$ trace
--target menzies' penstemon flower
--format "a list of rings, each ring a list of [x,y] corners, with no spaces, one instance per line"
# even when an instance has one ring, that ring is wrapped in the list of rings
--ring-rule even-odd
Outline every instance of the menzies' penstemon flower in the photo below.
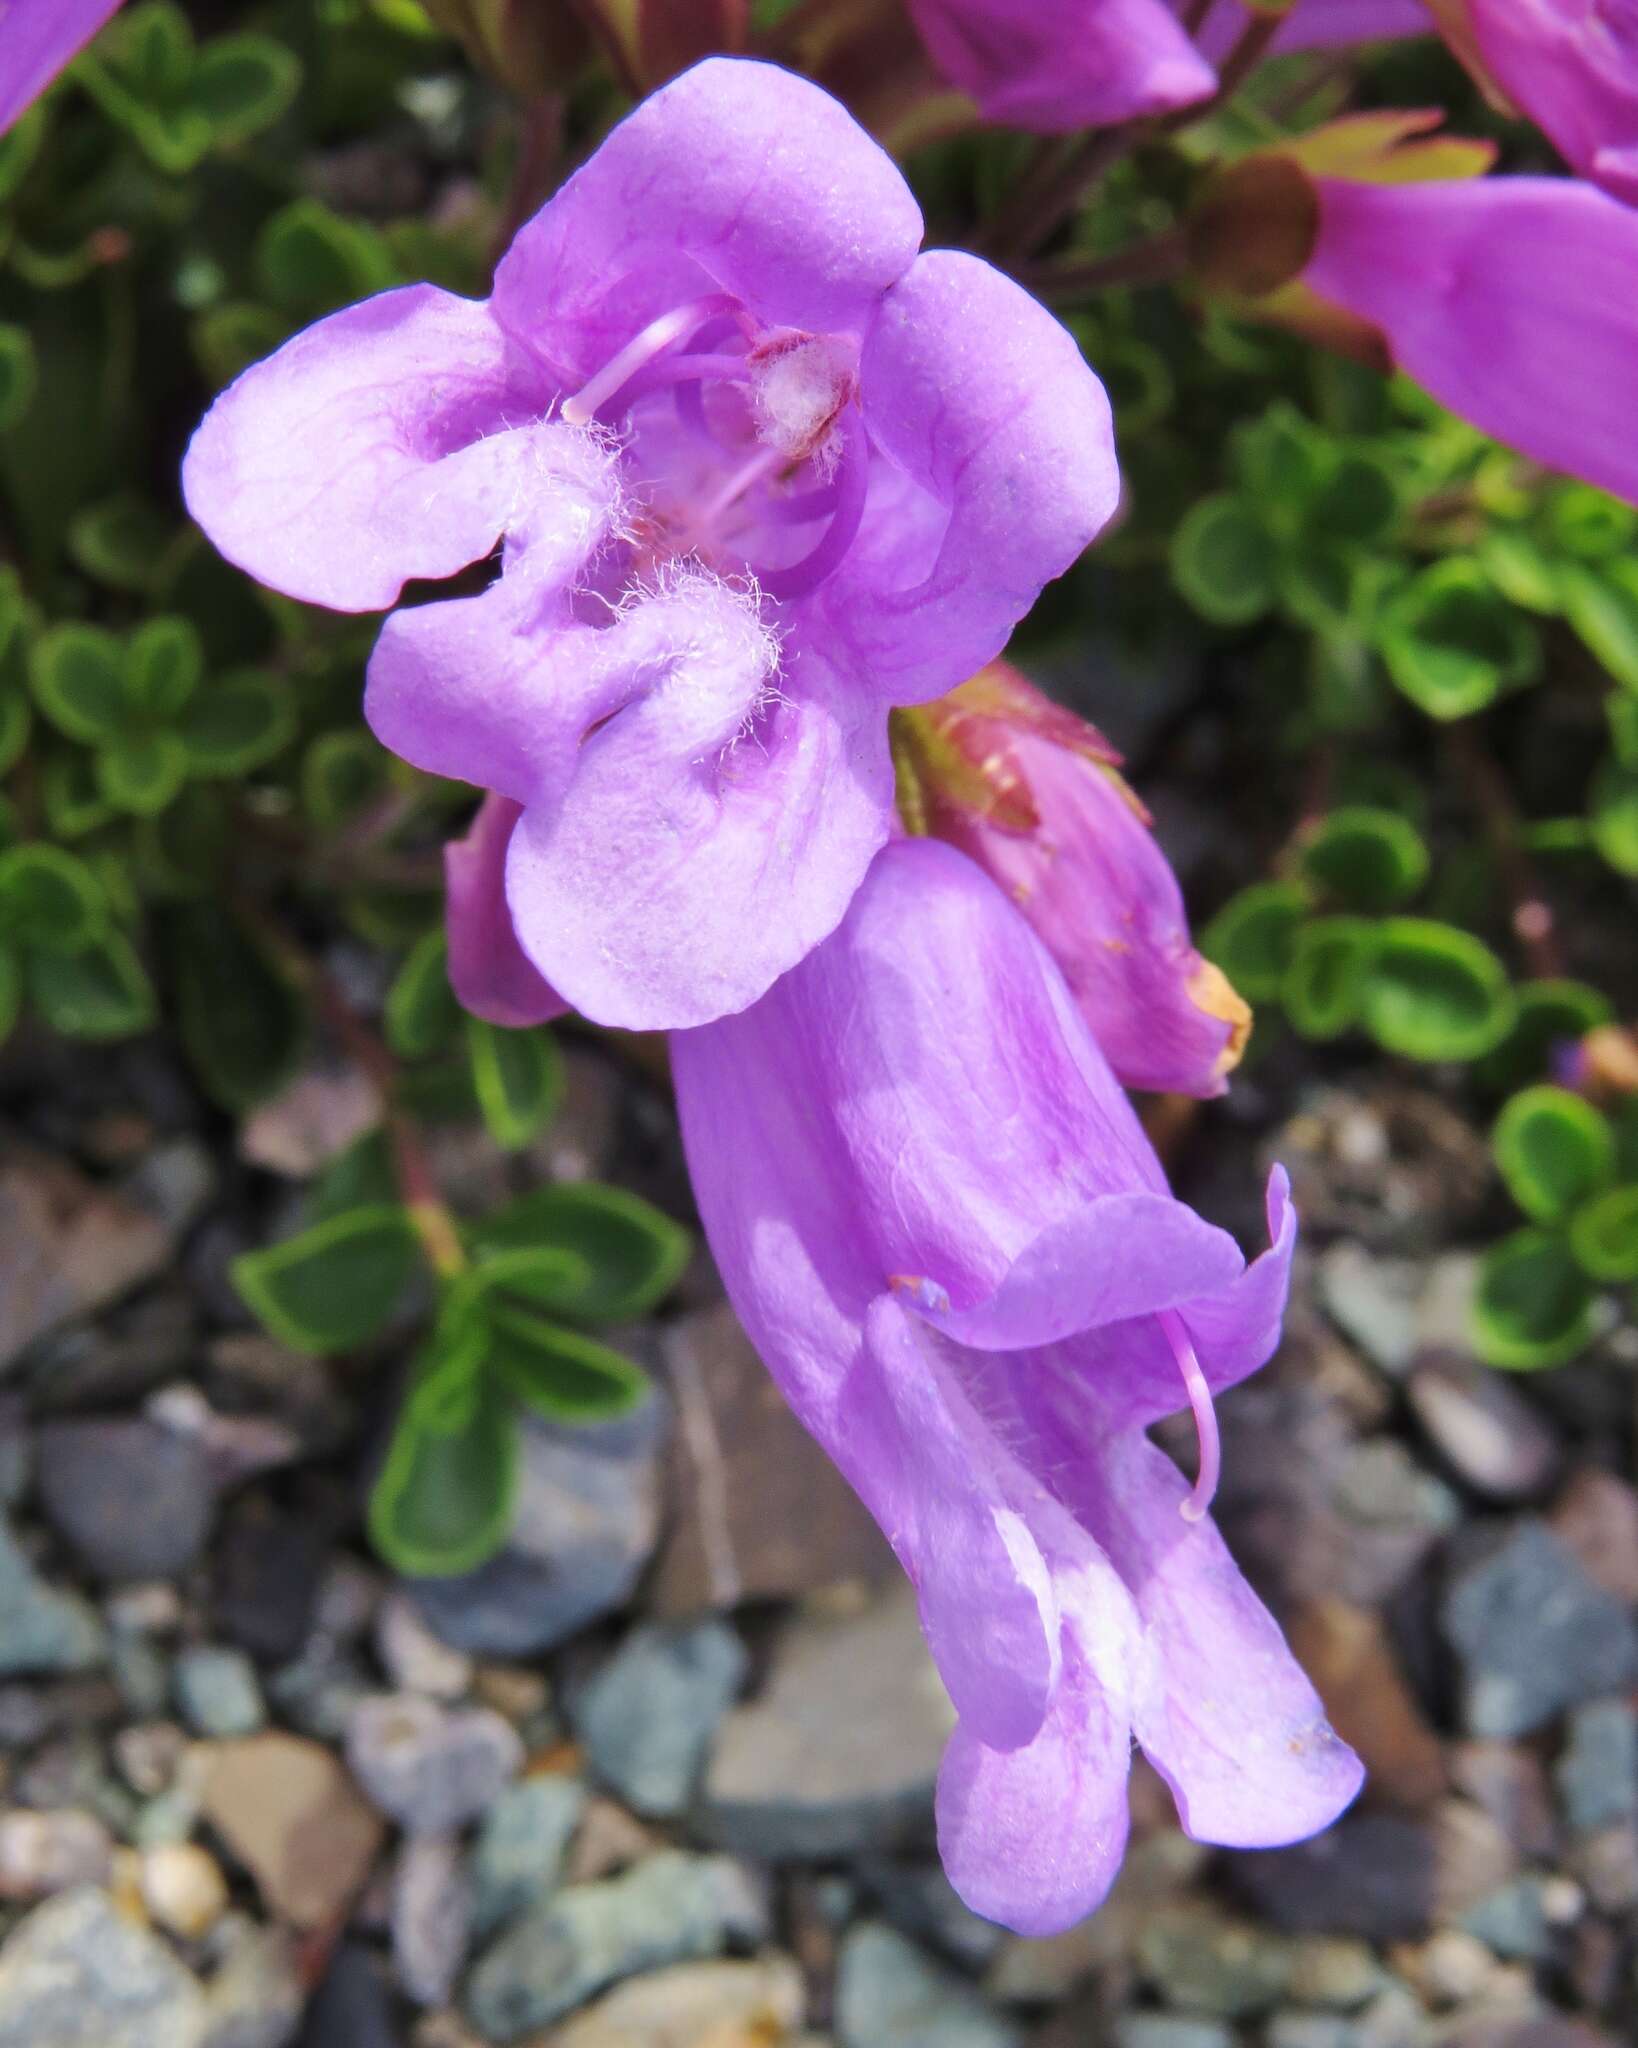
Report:
[[[917,1588],[925,1633],[960,1717],[938,1783],[940,1850],[956,1888],[976,1910],[1032,1935],[1063,1928],[1096,1906],[1118,1869],[1126,1831],[1126,1778],[1134,1736],[1173,1789],[1186,1828],[1200,1839],[1243,1846],[1282,1844],[1325,1826],[1354,1796],[1362,1773],[1205,1515],[1218,1465],[1212,1395],[1259,1367],[1277,1341],[1295,1229],[1281,1173],[1269,1185],[1272,1248],[1248,1268],[1233,1241],[1169,1195],[1161,1168],[1050,959],[993,883],[953,848],[912,838],[879,853],[842,926],[749,1011],[672,1039],[680,1113],[700,1210],[735,1307],[789,1401],[872,1510]],[[1192,1489],[1144,1428],[1187,1403],[1200,1427],[1200,1474]]]
[[[1438,0],[1438,10],[1459,52],[1471,51],[1514,103],[1538,123],[1577,171],[1629,204],[1638,204],[1638,0]]]
[[[1118,771],[1119,756],[1094,728],[1049,700],[1009,663],[997,661],[943,700],[894,715],[900,802],[915,830],[950,840],[1002,885],[1051,953],[1115,1075],[1127,1087],[1211,1096],[1222,1093],[1248,1037],[1251,1014],[1220,971],[1193,948],[1179,884],[1150,830],[1147,814]]]
[[[390,292],[317,323],[219,397],[191,446],[183,476],[190,509],[227,557],[291,596],[352,611],[391,605],[408,579],[447,577],[501,545],[501,574],[482,595],[399,610],[387,620],[370,664],[365,712],[380,739],[420,768],[476,783],[521,807],[507,850],[507,897],[525,955],[563,998],[600,1022],[638,1027],[696,1024],[746,1005],[833,927],[892,822],[886,707],[939,695],[996,654],[1045,581],[1068,567],[1112,511],[1117,487],[1107,401],[1068,334],[1015,284],[970,255],[917,251],[923,224],[889,157],[819,88],[765,65],[712,59],[643,103],[517,237],[484,304],[421,286]]]
[[[120,0],[0,0],[0,134],[7,130],[117,10]]]

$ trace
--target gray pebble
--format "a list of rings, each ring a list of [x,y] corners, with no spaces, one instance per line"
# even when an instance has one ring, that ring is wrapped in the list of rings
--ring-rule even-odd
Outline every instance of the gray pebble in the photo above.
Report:
[[[1234,2048],[1233,2030],[1223,2022],[1211,2019],[1148,2011],[1127,2011],[1116,2016],[1111,2030],[1114,2048]]]
[[[472,1890],[458,1840],[452,1836],[421,1835],[407,1841],[399,1854],[393,1877],[390,1910],[390,1928],[394,1961],[400,1986],[415,2004],[425,2007],[446,2004],[467,1954],[472,1932]]]
[[[767,1937],[766,1905],[743,1867],[725,1857],[697,1857],[666,1850],[615,1879],[564,1889],[515,1920],[479,1959],[466,1980],[467,2015],[486,2039],[505,2044],[547,2027],[609,1985],[668,1964],[716,1956],[730,1945],[752,1946]]]
[[[1638,1812],[1638,1713],[1625,1698],[1594,1701],[1577,1709],[1570,1717],[1567,1742],[1554,1768],[1554,1779],[1567,1824],[1573,1831],[1584,1832],[1633,1818]]]
[[[177,1705],[189,1727],[202,1736],[225,1739],[257,1733],[266,1723],[266,1709],[255,1667],[245,1652],[226,1646],[200,1645],[180,1652],[172,1675]]]
[[[95,1576],[110,1581],[178,1578],[198,1559],[210,1532],[217,1489],[209,1455],[200,1440],[140,1418],[71,1420],[48,1423],[37,1433],[38,1493],[43,1514]]]
[[[104,1663],[106,1656],[106,1633],[96,1612],[79,1595],[50,1587],[30,1564],[4,1521],[0,1519],[0,1677],[31,1673],[61,1673],[87,1670]]]
[[[84,1885],[36,1907],[11,1933],[0,1950],[0,2048],[177,2048],[199,2048],[204,2031],[204,2000],[199,1984],[158,1937],[121,1914],[105,1891]]]
[[[1020,2048],[1024,2035],[1017,2023],[990,2008],[972,1985],[932,1959],[899,1933],[879,1923],[865,1922],[854,1927],[843,1940],[838,1960],[836,1988],[836,2031],[841,2048]]]
[[[485,1811],[473,1852],[474,1926],[479,1937],[486,1935],[558,1885],[568,1848],[586,1807],[586,1791],[578,1781],[554,1775],[538,1775],[507,1786]]]
[[[574,1690],[567,1703],[570,1719],[596,1773],[638,1813],[654,1817],[673,1817],[688,1806],[708,1747],[743,1680],[747,1659],[743,1644],[727,1621],[711,1617],[693,1624],[648,1623],[635,1629],[589,1681]]]
[[[522,1766],[524,1751],[516,1731],[500,1715],[481,1707],[452,1713],[423,1696],[402,1693],[370,1696],[357,1704],[347,1728],[346,1752],[353,1774],[374,1805],[413,1834],[442,1834],[463,1826],[480,1814]]]

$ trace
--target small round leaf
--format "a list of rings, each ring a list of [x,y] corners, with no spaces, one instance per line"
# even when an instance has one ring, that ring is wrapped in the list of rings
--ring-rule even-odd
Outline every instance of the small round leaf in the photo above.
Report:
[[[1471,1316],[1475,1344],[1481,1357],[1493,1366],[1514,1370],[1535,1370],[1561,1365],[1578,1355],[1593,1335],[1593,1291],[1561,1235],[1536,1226],[1518,1230],[1490,1248],[1481,1261]]]
[[[1303,892],[1287,883],[1257,883],[1238,893],[1218,912],[1201,936],[1200,950],[1224,971],[1231,983],[1249,1002],[1268,1001],[1278,998],[1292,956],[1297,929],[1309,906]]]
[[[1570,1247],[1582,1270],[1599,1283],[1620,1284],[1638,1281],[1638,1184],[1612,1188],[1592,1198],[1569,1220]]]
[[[67,954],[85,949],[107,924],[107,906],[103,891],[87,864],[63,850],[49,844],[29,843],[0,852],[0,933],[11,945]]]
[[[1345,805],[1330,812],[1307,834],[1299,856],[1304,879],[1318,892],[1351,910],[1383,911],[1395,908],[1416,894],[1426,882],[1431,864],[1426,846],[1415,826],[1394,811],[1363,805]]]
[[[1274,552],[1270,538],[1247,499],[1227,492],[1199,500],[1175,530],[1171,550],[1171,571],[1179,590],[1200,615],[1223,626],[1242,626],[1267,613],[1275,598]]]
[[[1597,1108],[1583,1098],[1557,1086],[1541,1084],[1516,1093],[1503,1108],[1493,1131],[1493,1146],[1498,1168],[1516,1203],[1529,1216],[1544,1223],[1558,1221],[1611,1182],[1615,1166],[1615,1140],[1608,1121]]]
[[[43,632],[32,648],[29,672],[34,695],[44,715],[68,737],[91,745],[108,741],[125,728],[129,715],[125,686],[124,652],[115,636],[103,629],[81,624],[61,624]]]
[[[231,1263],[231,1275],[239,1294],[273,1336],[297,1349],[322,1354],[355,1349],[386,1324],[415,1271],[419,1245],[405,1209],[392,1203],[351,1209],[267,1250],[240,1255]]]
[[[1499,595],[1477,564],[1458,559],[1440,562],[1420,572],[1387,606],[1378,643],[1391,675],[1402,692],[1432,717],[1448,721],[1482,710],[1506,688],[1534,678],[1540,667],[1541,647],[1534,626]]]
[[[1322,1041],[1339,1037],[1359,1021],[1364,988],[1376,950],[1378,929],[1372,921],[1348,915],[1310,919],[1297,930],[1291,960],[1281,987],[1282,1002],[1292,1026],[1304,1037]]]
[[[1366,1027],[1385,1049],[1417,1061],[1471,1060],[1493,1049],[1506,1036],[1515,1018],[1514,1004],[1502,963],[1477,938],[1457,928],[1430,920],[1400,917],[1383,920],[1364,992],[1363,1015]]]

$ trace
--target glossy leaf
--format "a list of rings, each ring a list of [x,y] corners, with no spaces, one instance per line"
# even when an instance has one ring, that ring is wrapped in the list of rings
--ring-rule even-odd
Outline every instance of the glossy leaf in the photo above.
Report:
[[[68,852],[49,844],[29,843],[0,852],[0,935],[11,945],[67,954],[83,950],[104,930],[108,919],[104,894],[89,866]]]
[[[215,37],[198,55],[190,84],[190,102],[210,122],[219,143],[236,143],[262,131],[280,118],[293,102],[301,79],[300,66],[292,51],[270,37],[254,34]]]
[[[230,1110],[244,1110],[272,1094],[294,1071],[305,1044],[307,1016],[304,1000],[260,938],[219,902],[203,902],[175,912],[169,935],[178,1027],[190,1058],[210,1096]]]
[[[309,318],[384,290],[397,281],[394,263],[380,235],[366,224],[343,218],[316,200],[301,197],[270,216],[259,234],[255,257],[257,273],[266,296],[292,316]]]
[[[1454,558],[1423,569],[1387,607],[1378,643],[1390,673],[1401,691],[1429,715],[1443,721],[1465,716],[1487,707],[1504,689],[1533,678],[1540,666],[1541,648],[1534,627],[1498,594],[1476,564]]]
[[[426,933],[410,951],[396,975],[387,996],[384,1014],[385,1033],[390,1047],[402,1058],[419,1060],[445,1047],[456,1033],[462,1013],[448,980],[446,939],[441,925]]]
[[[1321,1041],[1339,1037],[1359,1022],[1365,984],[1377,946],[1377,926],[1367,919],[1347,915],[1309,919],[1297,930],[1291,960],[1282,982],[1281,996],[1289,1021],[1302,1036]]]
[[[28,991],[47,1026],[65,1036],[96,1041],[128,1037],[149,1029],[156,1020],[157,1009],[152,985],[133,947],[120,931],[106,931],[72,954],[34,950],[27,958]]]
[[[1608,864],[1624,875],[1638,876],[1638,769],[1629,767],[1613,756],[1602,764],[1589,791],[1589,816],[1594,843]]]
[[[387,754],[369,734],[353,730],[322,735],[309,746],[302,764],[301,787],[304,806],[313,824],[322,831],[336,830],[387,790],[391,778]]]
[[[1426,845],[1416,828],[1394,811],[1361,805],[1345,805],[1330,812],[1308,833],[1299,852],[1302,877],[1318,892],[1348,909],[1383,912],[1401,905],[1420,890],[1428,878],[1430,862]]]
[[[1481,1357],[1494,1366],[1516,1370],[1533,1370],[1563,1365],[1583,1350],[1593,1334],[1593,1291],[1560,1234],[1536,1226],[1518,1230],[1488,1249],[1481,1261],[1472,1312],[1473,1339]]]
[[[1554,1050],[1580,1038],[1588,1031],[1614,1020],[1614,1006],[1606,995],[1589,985],[1568,979],[1547,978],[1518,985],[1514,1023],[1504,1041],[1478,1064],[1475,1077],[1485,1086],[1505,1091],[1549,1073]]]
[[[484,1121],[494,1141],[504,1149],[515,1149],[529,1142],[549,1121],[560,1102],[563,1085],[561,1058],[551,1034],[542,1028],[510,1030],[469,1015],[465,1019],[467,1049],[473,1085]]]
[[[1631,561],[1610,561],[1593,568],[1577,564],[1563,565],[1559,575],[1560,598],[1565,617],[1595,657],[1620,684],[1638,691],[1638,570]]]
[[[1288,884],[1271,882],[1254,884],[1238,893],[1216,914],[1201,937],[1201,950],[1224,971],[1231,983],[1250,1002],[1273,1000],[1278,996],[1291,961],[1297,929],[1309,906],[1303,891]]]
[[[621,1321],[649,1313],[679,1280],[693,1246],[689,1233],[653,1206],[625,1190],[594,1182],[552,1183],[532,1190],[469,1226],[468,1241],[478,1256],[543,1246],[574,1253],[579,1267],[556,1289],[543,1285],[530,1290],[529,1299],[552,1313],[590,1322]]]
[[[152,817],[164,809],[179,793],[187,777],[188,759],[184,744],[173,731],[158,730],[121,733],[99,748],[93,765],[97,788],[113,809],[137,816]]]
[[[192,700],[178,728],[192,774],[231,777],[246,774],[275,757],[289,742],[296,730],[295,710],[287,688],[258,670],[243,670],[208,682]]]
[[[1620,1284],[1638,1281],[1638,1185],[1628,1185],[1607,1190],[1587,1202],[1570,1220],[1569,1235],[1571,1249],[1582,1270],[1599,1283]]]
[[[67,737],[89,744],[106,742],[122,731],[130,715],[125,686],[124,651],[115,635],[103,629],[81,624],[61,624],[43,632],[32,648],[29,675],[35,698],[45,716]]]
[[[583,1335],[525,1312],[496,1305],[489,1310],[491,1335],[487,1366],[512,1397],[549,1422],[586,1424],[618,1418],[641,1404],[651,1390],[647,1376],[629,1359]]]
[[[25,328],[0,321],[0,432],[8,431],[17,424],[32,401],[38,385],[38,371],[32,339]]]
[[[1516,1203],[1528,1216],[1543,1222],[1557,1222],[1611,1182],[1615,1165],[1615,1141],[1608,1121],[1594,1105],[1563,1088],[1543,1083],[1515,1094],[1502,1109],[1492,1136],[1497,1166]]]
[[[1202,499],[1190,509],[1173,536],[1170,559],[1173,578],[1183,595],[1203,617],[1224,626],[1243,626],[1267,613],[1275,597],[1275,564],[1271,539],[1247,500],[1236,494],[1224,493]]]
[[[155,721],[172,721],[193,696],[203,673],[203,652],[197,630],[187,618],[166,616],[146,620],[131,636],[125,653],[127,699]]]
[[[450,1576],[475,1569],[503,1547],[514,1514],[519,1452],[517,1422],[506,1394],[483,1373],[482,1332],[452,1359],[446,1346],[441,1357],[417,1371],[423,1382],[440,1371],[447,1382],[451,1363],[465,1376],[472,1389],[451,1427],[432,1427],[413,1397],[405,1403],[368,1506],[368,1529],[377,1552],[396,1570],[417,1577]]]
[[[146,591],[154,585],[175,535],[174,525],[159,508],[133,492],[122,492],[77,512],[69,528],[68,543],[75,560],[86,573],[109,587],[129,591]]]
[[[1363,1014],[1366,1027],[1385,1049],[1419,1061],[1472,1060],[1493,1049],[1510,1031],[1516,1014],[1505,971],[1493,953],[1469,933],[1428,919],[1389,918],[1379,926],[1378,945],[1364,989]]]
[[[393,1203],[348,1210],[267,1250],[243,1254],[231,1262],[231,1277],[241,1296],[271,1334],[294,1348],[323,1355],[356,1348],[378,1333],[388,1321],[416,1271],[418,1244],[406,1210]]]

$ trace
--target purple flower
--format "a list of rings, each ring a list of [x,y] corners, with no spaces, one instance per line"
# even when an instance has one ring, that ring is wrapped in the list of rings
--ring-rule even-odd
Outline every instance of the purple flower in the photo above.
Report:
[[[1015,284],[973,256],[917,251],[923,224],[891,160],[817,86],[765,65],[713,59],[643,103],[517,237],[484,304],[420,285],[390,292],[321,321],[233,384],[197,432],[183,471],[189,508],[228,558],[289,595],[350,611],[392,605],[406,580],[447,577],[500,547],[500,574],[482,594],[394,611],[370,661],[365,712],[380,739],[419,768],[475,783],[522,807],[506,851],[507,897],[525,955],[563,998],[599,1022],[645,1028],[700,1023],[749,1003],[835,925],[893,818],[885,709],[942,693],[997,653],[1046,580],[1066,569],[1112,512],[1117,486],[1107,400],[1067,333]]]
[[[1564,179],[1513,177],[1392,184],[1316,178],[1317,234],[1301,281],[1310,292],[1378,330],[1392,361],[1452,411],[1534,459],[1638,503],[1638,444],[1631,427],[1638,410],[1638,214],[1588,185]]]
[[[994,663],[948,697],[895,718],[901,789],[920,813],[915,826],[959,846],[1003,888],[1050,951],[1115,1076],[1127,1087],[1208,1097],[1221,1094],[1250,1032],[1251,1013],[1220,971],[1193,948],[1178,882],[1150,831],[1147,814],[1118,772],[1119,757],[1092,727],[1053,704],[1005,661]]]
[[[1513,101],[1534,119],[1578,172],[1629,204],[1638,204],[1638,8],[1629,0],[1444,0],[1468,32],[1482,64]]]
[[[939,72],[973,99],[986,119],[1048,134],[1170,111],[1211,96],[1216,77],[1163,0],[1032,0],[1024,7],[1015,0],[908,0],[910,14]]]
[[[1239,1847],[1282,1844],[1325,1826],[1354,1796],[1362,1773],[1205,1515],[1218,1462],[1211,1396],[1260,1366],[1276,1344],[1296,1230],[1281,1172],[1269,1184],[1270,1250],[1248,1268],[1233,1240],[1169,1195],[1161,1167],[1050,959],[995,885],[953,848],[913,838],[879,852],[841,927],[746,1012],[672,1039],[680,1114],[701,1215],[736,1309],[790,1403],[872,1510],[916,1587],[927,1639],[960,1717],[938,1783],[940,1850],[955,1886],[974,1909],[1031,1935],[1058,1930],[1092,1910],[1115,1875],[1126,1834],[1126,1778],[1134,1736],[1172,1788],[1189,1833]],[[1193,1488],[1144,1434],[1147,1424],[1188,1404],[1199,1422],[1201,1475]]]
[[[492,1023],[515,1029],[546,1022],[564,1013],[568,1006],[540,975],[519,944],[505,894],[506,853],[521,809],[512,799],[492,794],[485,798],[463,839],[446,844],[444,855],[448,975],[455,996],[467,1010]]]
[[[1314,48],[1327,48],[1432,33],[1436,25],[1424,0],[1298,0],[1282,22],[1271,46],[1272,55]],[[1241,0],[1216,0],[1198,34],[1199,46],[1214,63],[1223,59],[1254,17]]]
[[[0,134],[6,131],[118,9],[121,0],[0,0]]]

